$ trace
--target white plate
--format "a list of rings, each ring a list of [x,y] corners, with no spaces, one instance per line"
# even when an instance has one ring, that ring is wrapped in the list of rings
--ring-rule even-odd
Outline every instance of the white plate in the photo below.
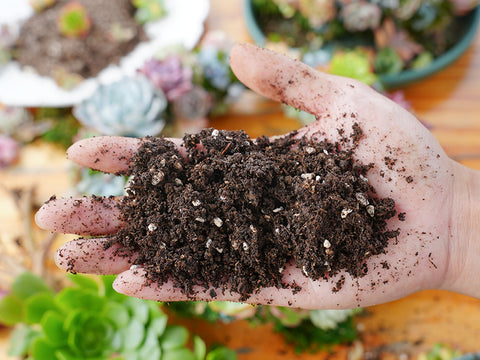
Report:
[[[145,25],[145,31],[151,40],[141,43],[130,53],[122,59],[118,65],[110,65],[99,73],[97,77],[86,80],[72,90],[68,91],[59,87],[52,78],[42,76],[22,70],[18,63],[13,61],[4,66],[0,66],[0,103],[13,106],[36,107],[68,107],[80,102],[91,95],[100,83],[110,83],[126,75],[131,75],[158,51],[167,46],[174,45],[182,45],[191,50],[198,42],[204,30],[204,23],[209,11],[209,0],[165,0],[167,15],[158,21]],[[19,24],[32,15],[28,0],[0,0],[0,24]]]

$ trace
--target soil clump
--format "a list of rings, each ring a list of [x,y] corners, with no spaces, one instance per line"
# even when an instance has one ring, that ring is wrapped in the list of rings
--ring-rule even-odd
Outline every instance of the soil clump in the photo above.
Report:
[[[60,72],[79,75],[84,78],[94,77],[110,64],[117,63],[124,56],[133,50],[138,43],[147,39],[142,27],[136,23],[134,17],[135,9],[130,0],[101,1],[95,0],[79,0],[85,7],[91,20],[92,26],[88,35],[83,38],[68,38],[62,35],[57,27],[57,19],[62,7],[71,0],[57,0],[53,6],[34,14],[23,24],[14,49],[14,58],[23,66],[33,67],[40,75],[54,77]],[[127,37],[120,40],[112,37],[114,30],[121,30]]]
[[[365,275],[368,271],[364,261],[371,256],[383,253],[390,239],[398,235],[398,231],[387,230],[386,220],[396,215],[394,199],[378,198],[365,176],[371,166],[359,164],[352,156],[361,136],[361,129],[356,125],[351,134],[337,143],[296,137],[295,132],[274,141],[265,136],[252,141],[242,130],[233,132],[207,129],[198,134],[185,136],[183,146],[186,154],[181,154],[174,144],[162,138],[146,138],[132,160],[131,180],[121,207],[124,226],[111,240],[140,255],[135,263],[143,265],[148,278],[161,285],[170,279],[190,297],[195,298],[194,286],[228,288],[240,294],[242,302],[261,287],[291,288],[298,291],[298,285],[283,283],[283,272],[287,264],[293,264],[311,279],[327,279],[344,269],[356,278]],[[344,280],[335,283],[335,291],[339,291]]]

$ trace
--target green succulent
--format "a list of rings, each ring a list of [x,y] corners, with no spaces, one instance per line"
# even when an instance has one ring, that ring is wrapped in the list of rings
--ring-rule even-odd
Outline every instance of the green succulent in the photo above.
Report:
[[[221,321],[226,323],[241,319],[247,319],[252,325],[265,324],[272,324],[275,331],[282,335],[286,342],[291,345],[296,353],[309,352],[313,353],[328,349],[335,345],[353,342],[358,338],[355,322],[355,316],[363,311],[362,309],[340,310],[308,310],[285,307],[261,305],[253,307],[249,304],[219,301],[209,302],[198,301],[190,302],[174,302],[169,304],[169,309],[178,316],[199,318],[209,322]]]
[[[352,50],[350,51],[338,52],[332,57],[330,65],[330,73],[341,76],[349,77],[363,82],[369,86],[379,80],[374,73],[369,61],[367,54],[360,50]]]
[[[193,349],[186,347],[191,335],[186,328],[178,325],[167,325],[168,317],[162,311],[159,303],[129,297],[116,293],[112,288],[113,276],[102,276],[100,282],[88,277],[76,275],[68,275],[75,285],[68,287],[56,293],[39,278],[29,273],[24,273],[15,280],[10,293],[0,301],[0,321],[7,325],[14,325],[9,352],[9,356],[19,356],[37,360],[98,360],[107,359],[140,360],[144,359],[173,360],[209,360],[236,359],[236,353],[222,346],[207,353],[206,345],[200,337],[192,336]]]
[[[166,9],[164,4],[164,0],[132,0],[133,5],[138,9],[135,14],[135,18],[138,23],[143,24],[152,21],[156,20],[162,17],[166,14]]]

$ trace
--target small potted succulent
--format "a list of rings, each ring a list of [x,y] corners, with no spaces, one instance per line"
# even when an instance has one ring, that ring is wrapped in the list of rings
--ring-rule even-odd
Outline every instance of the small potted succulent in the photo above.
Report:
[[[73,0],[62,7],[58,16],[57,21],[57,27],[61,34],[66,37],[79,38],[83,38],[87,36],[89,32],[92,25],[91,19],[84,5],[77,1]]]
[[[320,1],[306,0],[245,0],[245,9],[248,27],[255,42],[265,46],[282,47],[314,66],[325,66],[337,52],[362,51],[367,55],[373,72],[380,77],[381,82],[388,87],[397,87],[425,77],[449,64],[464,52],[475,36],[480,16],[479,1],[443,0],[431,0],[423,1],[413,0],[401,1],[397,0],[389,1],[363,0],[356,1],[324,0]]]

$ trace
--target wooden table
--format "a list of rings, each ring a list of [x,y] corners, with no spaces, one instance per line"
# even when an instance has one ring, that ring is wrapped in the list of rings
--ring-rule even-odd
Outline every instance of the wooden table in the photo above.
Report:
[[[395,359],[404,354],[414,356],[440,342],[458,349],[463,352],[480,350],[480,300],[442,291],[424,291],[397,301],[367,308],[365,315],[358,318],[358,325],[361,330],[361,344],[367,358]],[[406,99],[410,101],[418,117],[432,126],[432,132],[451,157],[469,167],[480,169],[480,33],[468,51],[451,66],[428,79],[404,89]],[[239,360],[270,359],[346,359],[351,348],[344,346],[337,347],[332,354],[322,354],[297,356],[269,326],[251,327],[247,322],[236,322],[232,324],[206,324],[200,321],[179,321],[202,336],[209,343],[222,342],[233,348],[242,350]],[[20,165],[5,171],[0,171],[0,183],[9,187],[36,187],[36,198],[38,202],[44,201],[53,193],[60,195],[67,193],[69,186],[68,163],[60,149],[44,144],[34,144],[23,149]],[[212,119],[210,125],[222,129],[244,129],[253,137],[263,134],[271,135],[284,133],[300,127],[296,121],[285,117],[277,103],[249,94],[226,115]],[[251,42],[242,14],[242,0],[211,0],[211,12],[206,24],[208,30],[222,30],[235,41]],[[0,236],[14,238],[19,231],[21,221],[12,209],[12,202],[0,188]],[[5,353],[9,332],[3,329],[0,333],[0,354]]]

